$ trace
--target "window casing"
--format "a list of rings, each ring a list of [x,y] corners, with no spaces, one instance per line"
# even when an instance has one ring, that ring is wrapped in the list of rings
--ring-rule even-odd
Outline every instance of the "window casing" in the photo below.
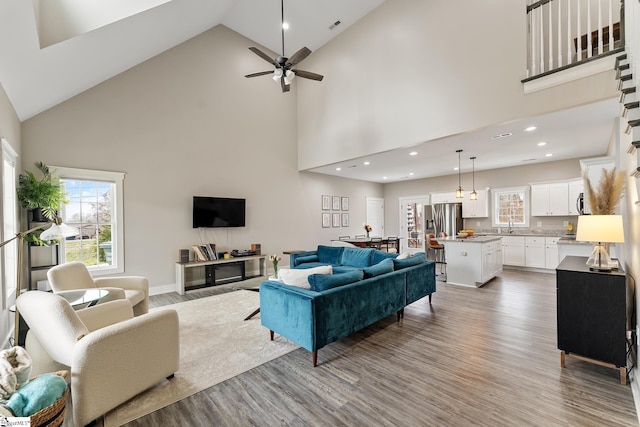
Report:
[[[525,186],[521,187],[499,188],[492,190],[493,200],[493,208],[492,225],[495,227],[529,227],[529,212],[530,208],[529,195],[529,187]]]
[[[82,261],[95,276],[124,272],[123,203],[123,189],[124,173],[59,167],[51,167],[52,173],[59,177],[70,202],[62,207],[60,214],[64,223],[77,228],[80,232],[79,236],[70,238],[61,242],[61,262]]]
[[[14,236],[18,233],[17,224],[17,211],[18,213],[16,190],[16,168],[17,154],[13,149],[6,139],[2,138],[0,147],[2,155],[2,183],[1,190],[2,209],[0,213],[2,216],[2,228],[0,231],[0,241],[4,241]],[[2,307],[6,308],[9,302],[14,297],[17,278],[17,256],[18,244],[22,244],[18,238],[15,241],[6,245],[2,249],[2,253],[0,273],[2,278]]]

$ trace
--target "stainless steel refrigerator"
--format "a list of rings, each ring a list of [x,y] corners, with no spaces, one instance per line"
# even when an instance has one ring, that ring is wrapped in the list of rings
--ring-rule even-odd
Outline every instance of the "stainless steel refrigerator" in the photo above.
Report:
[[[439,237],[442,232],[446,232],[448,236],[456,236],[459,231],[463,229],[462,207],[462,203],[449,203],[447,204],[438,204],[432,205],[433,215],[433,219],[436,237]]]

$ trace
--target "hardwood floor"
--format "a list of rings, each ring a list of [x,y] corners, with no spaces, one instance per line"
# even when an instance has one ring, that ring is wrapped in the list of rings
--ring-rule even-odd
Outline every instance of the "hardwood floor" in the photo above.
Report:
[[[506,269],[500,277],[477,289],[460,287],[439,282],[431,306],[426,297],[406,308],[404,319],[397,324],[393,315],[349,337],[319,350],[318,368],[311,367],[311,355],[306,350],[300,349],[128,424],[132,426],[317,426],[465,426],[469,425],[496,426],[528,425],[539,426],[628,426],[639,425],[630,387],[619,384],[618,371],[568,358],[566,368],[560,368],[560,354],[556,347],[555,274],[534,273]],[[173,296],[151,297],[154,306],[178,299]],[[227,290],[214,289],[188,295],[188,299]]]

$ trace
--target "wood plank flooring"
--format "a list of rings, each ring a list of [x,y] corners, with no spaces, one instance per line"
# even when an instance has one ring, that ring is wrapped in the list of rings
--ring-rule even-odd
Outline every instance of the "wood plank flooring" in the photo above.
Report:
[[[486,426],[635,426],[638,422],[630,386],[619,384],[618,371],[570,359],[566,368],[560,368],[560,354],[556,347],[555,274],[505,270],[500,276],[478,289],[460,287],[439,282],[431,306],[427,297],[407,307],[403,321],[397,324],[393,315],[349,337],[319,350],[318,368],[311,367],[311,356],[305,349],[300,349],[132,422],[128,426]],[[234,286],[226,285],[181,297],[176,294],[151,297],[152,306],[229,291]]]

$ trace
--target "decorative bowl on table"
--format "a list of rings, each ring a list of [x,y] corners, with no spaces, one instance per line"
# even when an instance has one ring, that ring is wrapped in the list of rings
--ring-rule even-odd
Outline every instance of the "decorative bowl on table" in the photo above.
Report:
[[[456,236],[463,238],[468,236],[468,233],[464,232],[460,232],[456,234],[458,235]]]

